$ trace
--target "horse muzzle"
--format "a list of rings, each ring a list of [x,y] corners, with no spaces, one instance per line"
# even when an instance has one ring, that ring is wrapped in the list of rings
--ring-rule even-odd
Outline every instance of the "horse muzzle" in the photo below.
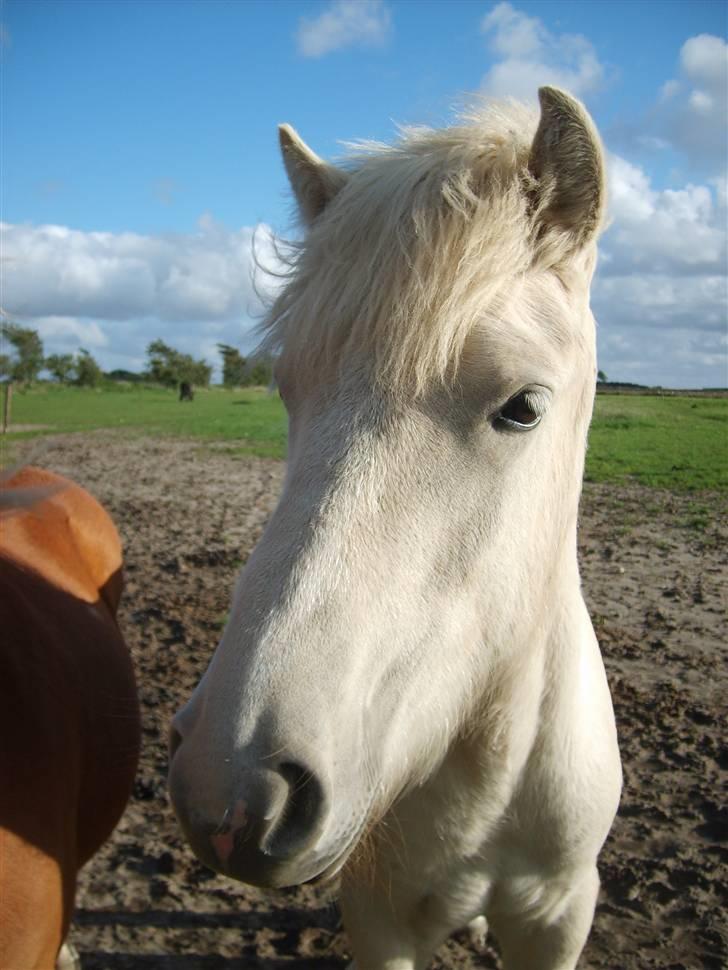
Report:
[[[276,758],[245,762],[244,752],[236,752],[234,758],[222,760],[223,773],[214,758],[201,757],[173,725],[170,737],[169,790],[173,806],[181,827],[195,854],[207,866],[229,877],[265,888],[277,888],[298,884],[316,878],[334,862],[340,853],[336,838],[333,845],[323,845],[329,839],[322,839],[330,814],[330,800],[321,774],[301,760],[295,760],[280,752]]]

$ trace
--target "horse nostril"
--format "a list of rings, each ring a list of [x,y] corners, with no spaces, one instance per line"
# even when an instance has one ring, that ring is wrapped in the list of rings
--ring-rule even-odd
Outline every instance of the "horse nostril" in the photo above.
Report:
[[[310,770],[294,762],[283,762],[277,766],[277,770],[288,785],[288,793],[281,817],[266,840],[265,850],[271,854],[285,856],[299,848],[302,842],[309,844],[317,837],[323,824],[323,808],[324,796],[322,786],[315,774]]]

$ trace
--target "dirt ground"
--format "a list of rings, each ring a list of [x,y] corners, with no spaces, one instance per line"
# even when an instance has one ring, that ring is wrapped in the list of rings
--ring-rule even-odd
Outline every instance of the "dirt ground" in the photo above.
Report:
[[[221,446],[97,433],[38,438],[17,447],[15,456],[73,477],[105,503],[120,528],[126,553],[126,588],[120,622],[135,659],[143,712],[143,753],[133,797],[115,835],[82,874],[72,938],[82,954],[84,970],[343,970],[349,952],[331,893],[309,888],[266,894],[215,875],[198,864],[181,840],[166,794],[166,732],[171,715],[186,700],[206,666],[222,629],[235,575],[257,541],[276,500],[284,468],[278,461],[232,458]],[[728,966],[728,934],[725,921],[728,860],[725,796],[728,759],[724,722],[728,692],[725,656],[726,500],[716,495],[700,496],[710,515],[700,514],[689,497],[640,488],[587,485],[581,512],[580,553],[585,593],[602,646],[616,710],[625,775],[622,807],[601,858],[602,891],[592,934],[580,966],[613,970],[717,970]],[[476,949],[463,934],[441,947],[432,968],[498,968],[496,948]]]

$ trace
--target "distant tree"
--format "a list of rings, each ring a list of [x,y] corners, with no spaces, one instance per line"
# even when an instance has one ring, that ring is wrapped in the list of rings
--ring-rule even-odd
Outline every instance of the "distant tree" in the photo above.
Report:
[[[176,366],[177,351],[165,344],[160,338],[147,345],[148,375],[154,382],[173,387],[177,385],[179,379]]]
[[[604,371],[600,370],[599,369],[597,376],[597,381],[600,383],[606,383],[608,380],[607,376]]]
[[[212,367],[203,360],[196,360],[191,356],[180,352],[165,343],[159,338],[147,346],[148,365],[148,376],[150,380],[171,387],[177,387],[182,380],[197,386],[208,386],[212,373]]]
[[[75,366],[73,355],[69,354],[53,354],[45,358],[44,366],[59,383],[69,383],[74,374]]]
[[[223,360],[223,385],[228,388],[232,388],[244,385],[247,379],[246,368],[246,360],[240,353],[238,349],[227,344],[219,343],[217,346]]]
[[[78,386],[95,387],[99,385],[103,378],[103,373],[100,367],[89,351],[81,347],[74,361],[75,375],[75,382]]]
[[[109,380],[119,382],[139,383],[144,379],[144,375],[124,369],[115,369],[103,375]]]
[[[11,377],[12,367],[12,361],[10,356],[6,354],[0,354],[0,378],[5,377]]]
[[[181,379],[186,379],[193,385],[199,387],[208,387],[210,383],[213,368],[203,359],[199,360],[195,360],[187,355],[182,355],[185,362]]]
[[[0,324],[0,339],[12,346],[13,354],[9,356],[4,354],[8,376],[13,380],[29,383],[37,379],[38,374],[44,365],[44,358],[42,341],[37,331],[11,322],[7,322]]]
[[[271,360],[263,358],[257,360],[249,370],[246,383],[251,386],[266,386],[271,383],[273,375],[273,365]]]

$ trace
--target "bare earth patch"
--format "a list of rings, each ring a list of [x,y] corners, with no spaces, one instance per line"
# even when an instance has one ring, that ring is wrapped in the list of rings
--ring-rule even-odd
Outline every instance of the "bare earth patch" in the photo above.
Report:
[[[106,504],[121,532],[126,552],[126,587],[120,622],[135,659],[144,720],[142,758],[133,797],[113,838],[82,873],[72,934],[86,970],[314,970],[344,970],[348,949],[331,894],[309,888],[267,894],[216,876],[198,864],[180,838],[166,794],[166,735],[171,714],[187,699],[206,666],[222,630],[235,576],[261,534],[282,486],[283,464],[272,460],[232,457],[213,445],[96,433],[39,438],[17,444],[13,456],[73,477]],[[620,812],[601,858],[602,890],[594,928],[580,966],[611,970],[718,970],[728,964],[728,937],[724,919],[728,878],[727,815],[724,801],[728,750],[723,722],[728,694],[724,619],[727,570],[726,499],[716,494],[694,498],[643,488],[587,485],[582,503],[580,553],[584,588],[603,651],[615,705],[625,772],[625,787]],[[499,968],[495,947],[478,950],[462,934],[441,947],[433,968]]]
[[[43,431],[52,429],[54,425],[42,424],[32,424],[26,423],[24,424],[12,424],[8,426],[7,433],[22,433],[34,431]]]

